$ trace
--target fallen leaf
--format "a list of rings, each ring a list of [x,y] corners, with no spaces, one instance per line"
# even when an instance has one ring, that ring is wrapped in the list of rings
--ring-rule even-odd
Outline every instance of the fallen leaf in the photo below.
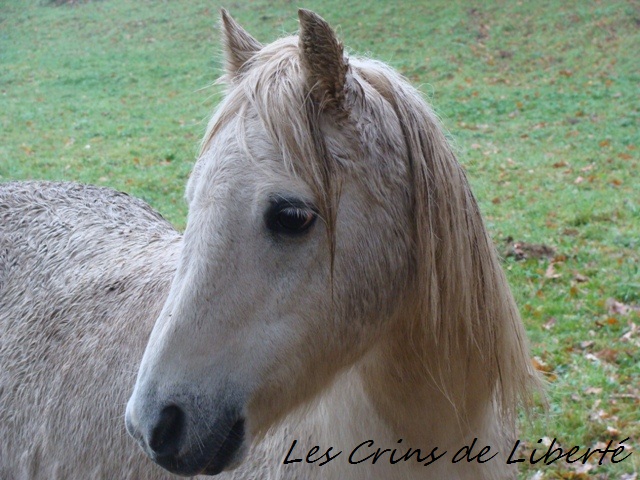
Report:
[[[547,364],[539,357],[536,356],[531,359],[532,364],[536,370],[546,373],[550,373],[554,369]]]
[[[594,353],[598,358],[609,363],[616,363],[616,362],[618,358],[618,351],[610,349],[604,349],[602,350]]]
[[[556,272],[554,267],[554,263],[553,262],[548,265],[548,266],[545,272],[545,278],[552,279],[560,278],[561,274]]]
[[[625,304],[616,300],[612,298],[608,298],[605,303],[608,313],[614,315],[612,314],[628,315],[632,311],[640,311],[640,306],[634,306]]]
[[[600,360],[594,355],[590,353],[586,353],[588,354],[585,354],[585,358],[598,364],[600,363]]]
[[[532,244],[524,242],[514,242],[512,237],[508,237],[506,240],[507,245],[504,256],[509,257],[515,257],[516,260],[521,260],[531,258],[535,258],[539,259],[544,258],[553,258],[555,254],[555,250],[550,246],[543,244]]]
[[[600,409],[590,414],[590,420],[594,421],[598,421],[606,419],[610,417],[609,413],[603,409]],[[607,445],[602,442],[597,442],[595,447],[593,448],[603,449]]]
[[[588,281],[589,279],[589,278],[581,274],[576,272],[575,274],[574,272],[574,280],[579,283],[584,283]]]
[[[629,331],[624,334],[619,339],[624,342],[627,342],[638,345],[640,348],[640,327],[636,324],[630,320],[629,325]]]
[[[607,426],[606,430],[612,437],[613,438],[617,437],[620,435],[620,431],[614,427],[608,426]]]

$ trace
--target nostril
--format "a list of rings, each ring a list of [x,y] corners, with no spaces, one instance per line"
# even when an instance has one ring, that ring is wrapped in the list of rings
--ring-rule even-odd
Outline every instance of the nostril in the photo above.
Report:
[[[173,405],[169,405],[162,410],[156,424],[152,429],[150,438],[148,444],[150,448],[157,456],[162,457],[176,456],[179,450],[185,422],[185,416],[182,410],[177,406]]]

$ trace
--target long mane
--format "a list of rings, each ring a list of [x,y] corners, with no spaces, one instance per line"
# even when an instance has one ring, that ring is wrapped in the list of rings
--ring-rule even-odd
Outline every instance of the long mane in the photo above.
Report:
[[[392,107],[400,122],[408,155],[412,191],[414,256],[415,260],[416,324],[423,349],[424,364],[445,392],[454,392],[457,385],[478,381],[464,376],[481,374],[481,380],[494,394],[496,406],[510,419],[521,403],[528,407],[531,393],[538,389],[538,381],[529,361],[529,353],[521,320],[492,241],[486,229],[477,203],[463,169],[459,164],[436,116],[418,91],[387,66],[378,62],[365,61],[356,70]],[[459,403],[453,395],[449,398],[454,404]],[[432,348],[437,348],[438,354],[434,356]]]

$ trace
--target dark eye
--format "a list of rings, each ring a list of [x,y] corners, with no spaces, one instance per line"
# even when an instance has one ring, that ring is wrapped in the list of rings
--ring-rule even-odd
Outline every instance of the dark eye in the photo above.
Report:
[[[294,232],[301,232],[309,228],[315,220],[315,215],[313,212],[294,207],[288,207],[279,211],[276,215],[276,225],[283,230]]]
[[[314,224],[317,217],[316,212],[304,204],[298,204],[298,202],[284,200],[272,203],[267,213],[266,220],[267,228],[273,232],[292,235],[300,234],[308,230]]]

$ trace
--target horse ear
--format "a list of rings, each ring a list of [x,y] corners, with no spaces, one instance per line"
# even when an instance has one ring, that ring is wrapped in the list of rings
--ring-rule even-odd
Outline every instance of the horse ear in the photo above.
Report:
[[[238,72],[254,54],[262,48],[262,44],[255,39],[238,24],[228,13],[225,9],[221,9],[221,23],[222,37],[224,48],[226,64],[226,71],[230,78],[236,77]]]
[[[334,32],[325,20],[313,12],[303,9],[298,10],[300,24],[299,43],[300,54],[303,68],[306,74],[312,97],[323,107],[330,106],[339,108],[343,105],[346,75],[348,68],[348,62],[343,53],[343,45],[338,40]]]

